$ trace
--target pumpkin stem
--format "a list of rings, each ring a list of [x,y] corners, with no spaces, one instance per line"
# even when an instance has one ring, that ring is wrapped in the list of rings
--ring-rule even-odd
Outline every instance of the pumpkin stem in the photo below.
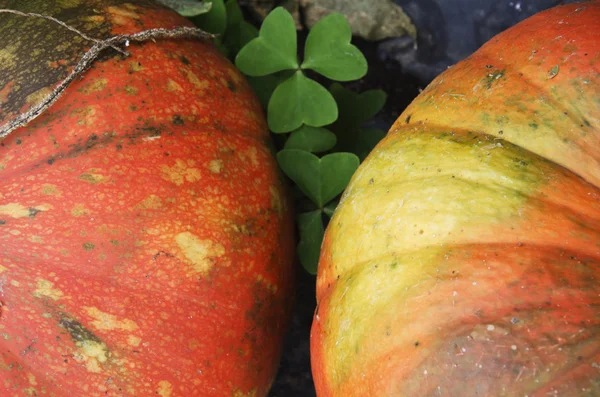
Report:
[[[100,40],[87,36],[86,34],[62,21],[50,16],[36,13],[27,13],[16,10],[10,9],[0,9],[0,13],[10,13],[23,16],[30,17],[34,17],[46,19],[54,22],[79,35],[85,39],[96,43],[100,43]],[[113,49],[125,55],[129,55],[124,51],[116,46],[112,46]]]
[[[130,54],[118,46],[128,46],[130,41],[141,42],[158,39],[173,39],[184,38],[211,39],[216,36],[199,29],[191,27],[179,27],[171,29],[159,28],[150,29],[132,34],[123,34],[114,36],[104,40],[95,39],[86,35],[82,32],[71,26],[53,17],[45,15],[33,13],[26,13],[15,10],[7,9],[0,9],[0,13],[11,13],[28,17],[37,17],[50,20],[74,32],[82,37],[95,43],[82,57],[76,66],[65,79],[61,81],[55,89],[42,101],[34,106],[29,110],[21,114],[13,120],[6,123],[0,127],[0,139],[4,138],[17,128],[24,126],[47,110],[62,94],[72,81],[83,74],[83,73],[98,57],[106,48],[111,48],[126,56]]]

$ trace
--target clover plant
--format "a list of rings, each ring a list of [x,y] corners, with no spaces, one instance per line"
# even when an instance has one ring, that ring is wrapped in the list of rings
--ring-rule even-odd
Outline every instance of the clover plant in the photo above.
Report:
[[[362,127],[365,123],[379,112],[385,103],[386,95],[382,90],[372,90],[359,94],[346,89],[339,83],[360,79],[367,73],[367,61],[358,48],[351,43],[351,28],[344,16],[336,13],[329,14],[312,27],[305,41],[303,55],[299,56],[296,26],[290,13],[281,7],[273,9],[263,22],[259,30],[245,21],[236,0],[212,0],[199,4],[207,4],[211,7],[195,14],[190,19],[205,30],[220,35],[217,44],[235,63],[239,70],[249,77],[249,81],[266,110],[268,125],[278,145],[277,160],[281,169],[294,183],[297,190],[296,204],[299,235],[298,254],[302,265],[311,275],[316,273],[325,227],[337,205],[337,199],[346,187],[361,161],[385,134],[382,130]],[[191,0],[172,0],[190,7]],[[325,87],[313,77],[331,84]]]

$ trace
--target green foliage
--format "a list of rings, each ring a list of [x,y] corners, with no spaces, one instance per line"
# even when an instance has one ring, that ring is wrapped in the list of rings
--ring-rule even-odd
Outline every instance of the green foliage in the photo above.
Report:
[[[296,184],[305,195],[312,200],[315,205],[320,209],[344,190],[353,174],[357,169],[360,162],[357,156],[351,153],[340,152],[328,154],[320,158],[313,154],[307,151],[296,149],[285,149],[278,152],[277,157],[278,162],[281,168]]]
[[[322,212],[319,210],[309,212],[300,214],[297,218],[300,240],[297,250],[300,261],[306,271],[313,275],[317,273],[317,268],[321,246],[324,235],[324,229],[322,216]]]
[[[196,0],[157,0],[162,4],[173,9],[183,16],[188,17],[192,17],[207,13],[211,10],[211,2],[199,2]]]
[[[334,122],[338,115],[336,102],[329,92],[320,84],[304,75],[301,71],[297,71],[294,75],[278,85],[274,91],[268,104],[267,118],[270,129],[276,133],[283,133],[292,131],[304,124],[315,127],[320,127]]]
[[[297,54],[297,42],[295,25],[292,17],[284,8],[277,8],[268,15],[263,22],[259,32],[259,36],[248,43],[245,47],[241,49],[236,58],[236,66],[244,73],[250,76],[262,76],[289,69],[295,69],[298,67]]]
[[[206,0],[206,3],[212,4],[209,12],[193,17],[192,20],[197,26],[210,33],[217,34],[221,34],[225,31],[227,24],[226,8],[223,0]]]
[[[337,141],[336,135],[327,129],[318,127],[313,127],[306,125],[304,125],[296,130],[292,131],[285,143],[284,148],[287,149],[298,149],[314,153],[318,153],[325,152],[331,149],[336,145]]]
[[[341,14],[333,13],[324,18],[314,26],[307,37],[304,55],[304,62],[300,63],[298,59],[296,27],[292,17],[283,7],[277,7],[266,17],[260,29],[258,37],[250,41],[238,54],[235,60],[236,66],[244,73],[250,76],[263,76],[288,70],[295,72],[276,88],[269,102],[267,112],[269,128],[276,133],[289,132],[298,128],[303,124],[315,127],[320,127],[331,123],[337,119],[338,113],[334,98],[323,86],[306,76],[306,70],[311,70],[331,79],[346,81],[362,78],[367,72],[367,62],[358,48],[351,44],[351,29],[346,19]]]
[[[334,151],[348,151],[357,154],[362,161],[366,156],[385,135],[385,131],[374,128],[367,128],[363,127],[364,123],[376,115],[384,106],[387,96],[385,92],[381,90],[371,90],[359,94],[344,88],[338,83],[334,83],[329,89],[338,106],[339,112],[339,118],[329,127],[337,135],[337,144],[334,148]]]
[[[258,36],[258,29],[244,20],[242,12],[238,5],[236,0],[230,0],[225,4],[226,8],[226,29],[223,38],[223,43],[227,50],[228,55],[236,55],[251,40]]]
[[[307,37],[304,56],[303,69],[311,69],[330,79],[340,81],[349,81],[363,77],[367,72],[367,62],[358,48],[351,44],[351,28],[344,16],[340,14],[334,13],[325,17],[314,26]]]
[[[386,133],[380,129],[365,127],[365,123],[380,111],[386,101],[386,94],[380,90],[372,90],[359,94],[346,89],[340,83],[332,83],[328,89],[312,78],[316,73],[332,81],[349,81],[362,78],[367,72],[367,62],[360,50],[351,43],[351,28],[342,14],[330,14],[313,26],[305,41],[303,59],[299,59],[297,34],[293,18],[284,8],[278,7],[267,16],[258,30],[244,20],[242,12],[235,0],[213,0],[210,12],[191,19],[200,27],[210,32],[221,34],[218,44],[242,72],[249,76],[248,80],[266,111],[269,128],[273,133],[278,164],[282,170],[295,184],[296,206],[300,213],[297,218],[299,234],[298,255],[303,266],[311,275],[316,273],[320,250],[326,224],[333,215],[341,194],[362,160]]]

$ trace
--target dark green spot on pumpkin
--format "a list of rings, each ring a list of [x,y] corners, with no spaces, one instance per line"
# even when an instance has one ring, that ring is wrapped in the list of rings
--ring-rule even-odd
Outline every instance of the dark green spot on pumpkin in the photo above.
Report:
[[[102,341],[82,324],[75,320],[64,315],[59,322],[59,326],[65,329],[69,333],[71,337],[74,342],[93,342],[102,343]]]
[[[90,242],[87,242],[83,244],[83,246],[84,250],[89,251],[93,250],[95,247],[95,245],[94,244]]]
[[[483,80],[484,84],[487,89],[491,89],[493,84],[504,76],[504,70],[498,70],[491,72],[486,75]]]
[[[190,61],[184,56],[180,56],[180,59],[182,63],[186,65],[190,65]]]
[[[29,209],[28,207],[29,215],[27,215],[31,218],[35,217],[35,216],[41,211],[35,208],[31,207]]]
[[[227,82],[227,87],[231,92],[236,93],[238,91],[236,86],[234,82],[228,79]]]
[[[0,225],[5,225],[6,224],[6,220],[2,219],[1,221],[0,219]]]
[[[175,115],[174,117],[173,115],[172,121],[173,125],[177,125],[180,126],[185,124],[184,119],[179,115]]]

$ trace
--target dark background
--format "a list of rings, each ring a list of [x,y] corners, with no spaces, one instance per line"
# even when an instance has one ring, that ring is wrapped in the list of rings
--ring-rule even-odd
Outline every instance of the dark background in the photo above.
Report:
[[[360,92],[369,89],[384,89],[388,95],[388,100],[383,110],[372,123],[380,128],[387,130],[403,110],[433,78],[450,66],[468,56],[495,35],[537,12],[558,5],[577,1],[537,0],[393,0],[410,16],[418,31],[417,41],[407,37],[390,39],[378,42],[369,42],[357,39],[353,41],[366,56],[369,64],[369,72],[366,77],[346,86]],[[315,397],[315,392],[310,367],[309,336],[313,313],[315,306],[315,277],[308,274],[298,265],[294,312],[290,328],[286,339],[279,371],[269,397]]]

